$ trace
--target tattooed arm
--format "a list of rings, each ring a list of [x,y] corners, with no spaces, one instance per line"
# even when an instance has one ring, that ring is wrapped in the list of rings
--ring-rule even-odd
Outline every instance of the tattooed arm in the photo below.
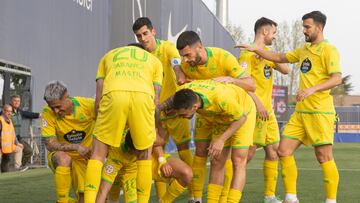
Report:
[[[51,152],[56,151],[65,151],[63,152],[71,151],[75,151],[79,153],[82,156],[86,158],[89,158],[91,153],[91,149],[78,144],[70,144],[59,142],[58,142],[56,137],[55,136],[53,137],[46,138],[45,145],[47,150]]]

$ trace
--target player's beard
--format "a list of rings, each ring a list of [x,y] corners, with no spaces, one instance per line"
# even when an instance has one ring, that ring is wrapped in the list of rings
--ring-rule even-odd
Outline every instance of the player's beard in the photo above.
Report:
[[[305,41],[308,42],[312,43],[314,40],[315,42],[316,36],[315,34],[309,34],[311,35],[304,34],[305,38]]]

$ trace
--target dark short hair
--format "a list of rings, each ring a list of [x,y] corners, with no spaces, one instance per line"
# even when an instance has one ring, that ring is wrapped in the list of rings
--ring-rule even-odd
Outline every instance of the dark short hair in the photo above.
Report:
[[[310,18],[314,20],[314,22],[321,24],[323,28],[325,27],[327,18],[326,15],[319,11],[312,11],[312,12],[305,14],[302,18],[303,21]]]
[[[134,46],[142,49],[145,50],[145,47],[140,43],[130,43],[126,46]]]
[[[134,32],[138,30],[142,27],[146,25],[148,29],[149,28],[151,31],[153,28],[153,27],[152,23],[148,17],[141,17],[137,19],[134,23],[132,28]]]
[[[177,42],[176,46],[178,50],[181,50],[187,46],[190,46],[198,42],[202,43],[201,42],[199,35],[196,32],[192,31],[183,31],[185,32],[181,33],[177,40]]]
[[[12,95],[11,98],[11,100],[15,98],[21,98],[20,95],[14,94],[16,95]]]
[[[264,17],[262,17],[255,22],[254,30],[255,34],[261,27],[268,25],[272,26],[273,24],[276,28],[277,24],[277,23],[272,20],[269,19]]]
[[[197,95],[193,90],[189,89],[183,89],[175,93],[173,100],[173,107],[175,110],[184,109],[188,109],[192,107],[197,101]]]

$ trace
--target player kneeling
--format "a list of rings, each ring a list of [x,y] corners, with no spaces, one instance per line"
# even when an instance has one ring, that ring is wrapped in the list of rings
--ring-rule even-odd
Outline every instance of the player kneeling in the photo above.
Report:
[[[104,203],[117,175],[120,174],[119,181],[124,193],[125,202],[137,202],[136,179],[137,175],[136,164],[136,151],[131,138],[130,131],[126,131],[125,139],[119,148],[111,147],[105,164],[103,170],[101,183],[96,202]],[[163,145],[164,143],[159,136],[154,144],[152,156],[153,166],[152,174],[153,180],[168,183],[169,185],[167,191],[161,199],[160,202],[166,203],[174,200],[185,191],[186,187],[192,179],[192,169],[184,162],[178,159],[169,157],[170,158],[165,158],[165,154],[163,150]]]

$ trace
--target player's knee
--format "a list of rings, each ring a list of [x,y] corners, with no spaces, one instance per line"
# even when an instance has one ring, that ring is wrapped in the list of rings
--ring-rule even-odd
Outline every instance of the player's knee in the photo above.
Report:
[[[274,161],[278,160],[278,155],[277,151],[268,151],[267,153],[266,151],[265,159],[267,160]]]
[[[277,151],[277,153],[278,157],[282,157],[291,156],[293,152],[292,150],[288,149],[285,147],[279,147]]]
[[[191,168],[189,167],[184,167],[182,173],[182,177],[183,181],[187,186],[190,183],[193,177],[193,173]]]
[[[211,162],[211,169],[214,170],[220,170],[224,168],[224,163],[225,165],[224,161],[223,161],[219,159],[212,159]]]
[[[247,161],[247,157],[232,157],[233,168],[234,172],[239,170],[247,168],[246,167]]]
[[[56,161],[58,166],[64,166],[68,167],[71,166],[71,162],[72,160],[70,156],[65,152],[60,151],[56,153]]]
[[[315,154],[317,159],[319,163],[323,163],[329,161],[333,159],[333,157],[331,153],[327,153],[322,151],[316,151]]]

